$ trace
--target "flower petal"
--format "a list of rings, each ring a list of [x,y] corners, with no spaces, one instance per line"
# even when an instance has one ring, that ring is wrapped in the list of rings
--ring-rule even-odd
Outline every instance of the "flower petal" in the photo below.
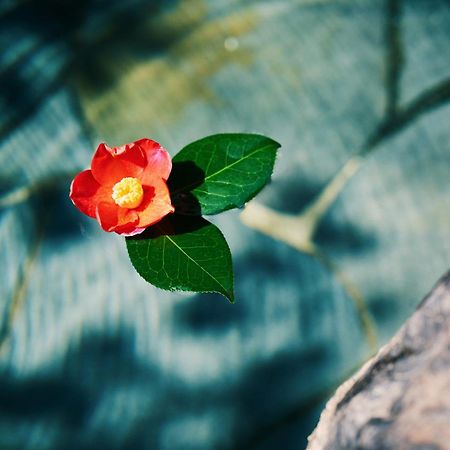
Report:
[[[147,165],[146,169],[141,178],[142,184],[152,185],[153,179],[160,178],[167,180],[170,174],[172,168],[172,164],[170,156],[166,150],[157,142],[146,138],[135,141],[146,155]]]
[[[139,178],[146,165],[146,156],[140,146],[133,143],[112,149],[102,142],[98,147],[92,159],[91,166],[92,174],[98,183],[111,186],[125,177],[132,177]]]
[[[168,188],[165,182],[161,180],[154,180],[154,185],[151,187],[144,187],[144,198],[140,207],[135,210],[139,217],[138,226],[144,228],[158,222],[168,214],[173,213],[175,209],[172,205]]]
[[[78,174],[74,179],[71,184],[69,197],[78,209],[85,214],[93,218],[96,218],[96,208],[99,202],[111,200],[111,190],[109,187],[101,186],[93,177],[91,170],[85,170]]]
[[[140,234],[146,230],[145,226],[144,228],[134,228],[132,231],[128,232],[121,232],[117,233],[125,237],[129,237],[134,236]]]
[[[96,212],[96,217],[100,225],[104,231],[111,232],[113,231],[119,234],[123,234],[127,235],[132,233],[136,230],[139,217],[135,210],[132,210],[121,208],[114,203],[106,202],[102,202],[97,205]]]

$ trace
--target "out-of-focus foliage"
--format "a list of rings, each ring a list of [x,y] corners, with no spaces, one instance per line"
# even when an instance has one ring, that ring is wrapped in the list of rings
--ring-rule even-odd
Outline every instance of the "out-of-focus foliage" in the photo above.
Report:
[[[0,4],[0,147],[1,343],[0,444],[2,448],[58,449],[117,448],[123,449],[302,448],[329,391],[368,355],[367,331],[361,324],[362,311],[371,313],[379,344],[393,333],[448,265],[450,234],[449,59],[444,57],[449,45],[450,13],[446,0],[271,0],[263,1],[213,0],[74,2],[11,0]],[[326,213],[314,238],[321,257],[301,252],[245,226],[235,213],[223,213],[217,220],[232,248],[237,278],[235,305],[205,296],[191,296],[161,292],[141,280],[130,266],[122,238],[104,233],[77,212],[67,199],[69,176],[88,165],[93,146],[101,139],[114,146],[146,136],[161,142],[174,155],[182,146],[207,134],[230,131],[255,132],[271,136],[284,146],[272,183],[260,197],[266,205],[288,214],[300,213],[354,154],[365,154],[363,163]]]

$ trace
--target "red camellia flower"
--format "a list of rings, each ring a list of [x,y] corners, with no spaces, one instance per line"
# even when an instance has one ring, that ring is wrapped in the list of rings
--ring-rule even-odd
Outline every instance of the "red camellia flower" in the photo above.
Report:
[[[169,154],[156,142],[149,139],[143,139],[113,149],[103,143],[99,145],[93,157],[90,170],[86,170],[77,175],[71,184],[70,197],[75,206],[85,214],[97,220],[104,231],[110,232],[114,231],[120,235],[129,236],[139,234],[151,225],[159,221],[168,214],[174,212],[166,182],[169,176],[172,166]]]

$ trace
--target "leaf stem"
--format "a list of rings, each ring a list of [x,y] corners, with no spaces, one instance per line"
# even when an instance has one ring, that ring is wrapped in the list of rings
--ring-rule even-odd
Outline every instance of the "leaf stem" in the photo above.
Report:
[[[324,252],[320,251],[317,249],[314,255],[334,276],[345,290],[353,302],[368,346],[369,357],[376,353],[378,346],[378,341],[376,327],[375,323],[368,308],[364,297],[358,288],[353,283]]]

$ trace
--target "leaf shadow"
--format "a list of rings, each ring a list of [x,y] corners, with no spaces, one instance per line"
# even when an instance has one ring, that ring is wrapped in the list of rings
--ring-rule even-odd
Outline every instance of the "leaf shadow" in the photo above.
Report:
[[[0,217],[10,209],[24,205],[25,209],[17,208],[17,212],[22,221],[27,224],[26,229],[33,227],[37,229],[45,227],[45,240],[59,240],[70,239],[80,234],[83,222],[89,220],[74,207],[69,198],[70,183],[73,175],[72,173],[61,172],[41,179],[29,185],[14,183],[7,177],[0,177],[0,195],[4,203],[0,205]]]
[[[180,421],[191,421],[202,417],[212,408],[230,408],[238,419],[228,438],[236,445],[227,448],[251,448],[261,436],[265,437],[275,430],[306,415],[312,421],[317,420],[316,413],[311,417],[309,396],[305,405],[297,400],[302,396],[299,379],[310,376],[309,368],[316,371],[328,365],[334,357],[322,345],[280,353],[269,359],[254,361],[235,382],[221,380],[213,384],[188,381],[159,366],[151,359],[144,359],[135,352],[136,329],[125,327],[110,333],[91,331],[71,346],[59,360],[61,369],[18,377],[14,372],[4,371],[0,373],[2,388],[0,395],[0,419],[9,424],[11,434],[21,445],[15,448],[24,448],[29,436],[23,430],[45,421],[63,428],[62,432],[49,437],[46,448],[71,450],[80,449],[120,448],[126,450],[159,448],[161,437]],[[139,411],[128,395],[139,392]],[[295,396],[287,395],[286,386],[298,387]],[[104,404],[112,400],[115,409],[104,410]],[[7,441],[6,436],[0,434],[0,446]],[[183,444],[188,445],[190,437],[182,438]],[[101,412],[102,422],[98,421]]]
[[[57,415],[59,420],[65,423],[75,426],[83,426],[86,422],[87,415],[90,408],[89,397],[84,395],[83,390],[78,386],[73,386],[66,381],[57,377],[37,377],[22,381],[15,380],[11,377],[2,377],[2,389],[0,393],[0,415],[3,416],[7,414],[9,418],[18,419],[22,420],[27,419],[39,418]]]
[[[64,432],[56,434],[49,448],[80,449],[117,448],[117,435],[109,430],[98,429],[86,435],[86,429],[93,425],[94,417],[106,397],[119,393],[122,389],[150,389],[151,383],[160,381],[160,371],[151,363],[145,363],[137,358],[133,350],[133,329],[122,329],[119,333],[109,334],[89,333],[62,357],[62,370],[34,374],[28,377],[17,377],[14,373],[4,370],[0,375],[2,387],[0,394],[0,420],[7,420],[11,427],[11,436],[18,437],[23,444],[27,438],[20,430],[20,424],[32,424],[43,420],[63,426]],[[138,421],[130,427],[129,436],[120,448],[155,448],[157,435],[148,431],[148,420],[158,422],[160,411],[150,402],[144,402],[145,412],[147,421],[145,427]],[[4,449],[5,436],[0,434],[0,446]],[[134,446],[127,442],[132,439]]]
[[[168,180],[168,186],[171,194],[171,198],[177,214],[184,215],[190,215],[197,216],[201,215],[201,205],[191,191],[203,183],[205,179],[205,173],[201,168],[192,161],[182,161],[180,162],[173,162],[171,174]]]
[[[221,294],[209,293],[195,294],[188,302],[182,302],[175,307],[175,317],[179,328],[191,333],[199,334],[206,333],[215,333],[224,331],[233,326],[248,320],[248,313],[243,302],[236,302],[232,307],[226,302],[224,302]]]
[[[194,232],[209,225],[209,222],[200,216],[187,216],[179,215],[175,213],[167,216],[158,223],[147,228],[143,233],[126,238],[129,240],[141,240],[154,239],[163,236],[171,236],[187,234]]]
[[[390,333],[394,333],[399,324],[399,318],[408,314],[404,310],[405,306],[400,303],[396,298],[395,294],[389,295],[385,293],[375,292],[367,298],[368,308],[376,323],[380,325],[379,329],[385,333],[387,329]],[[408,311],[410,314],[412,311]],[[381,329],[381,324],[383,328]]]
[[[271,182],[270,189],[263,190],[259,195],[259,201],[261,201],[267,206],[281,212],[289,214],[298,214],[318,195],[323,187],[320,183],[306,181],[301,177],[280,177]]]
[[[363,229],[360,225],[349,222],[340,223],[329,215],[326,215],[320,223],[315,233],[314,238],[315,242],[322,248],[335,253],[350,255],[355,257],[367,253],[376,248],[377,244],[377,235]]]
[[[20,42],[17,46],[17,57],[11,58],[11,62],[3,66],[0,72],[0,81],[3,87],[0,98],[5,105],[6,114],[0,119],[0,135],[7,134],[19,126],[38,109],[43,102],[69,80],[81,78],[93,93],[111,88],[117,81],[117,76],[111,75],[111,67],[117,66],[116,62],[131,54],[142,59],[153,57],[170,46],[183,33],[162,33],[162,29],[151,26],[147,22],[155,23],[159,14],[164,8],[164,2],[160,0],[149,2],[133,2],[129,5],[120,7],[115,4],[102,5],[101,14],[95,1],[91,0],[70,1],[62,3],[54,0],[19,1],[13,8],[0,12],[0,25],[6,30],[21,31],[31,43],[30,47],[22,51]],[[56,55],[50,63],[48,57],[49,49]],[[134,26],[124,26],[125,22]]]
[[[245,425],[241,425],[238,435],[241,436],[233,448],[237,450],[263,448],[271,449],[284,448],[274,438],[277,433],[286,439],[294,439],[292,448],[303,448],[307,445],[306,438],[312,431],[317,422],[323,405],[331,393],[329,387],[304,390],[299,386],[299,380],[320,376],[334,361],[335,357],[327,346],[322,344],[316,344],[307,349],[286,351],[277,354],[269,360],[254,364],[249,370],[246,376],[233,393],[238,400],[239,410],[239,416],[247,418]],[[286,434],[285,429],[295,424],[297,428],[295,435]]]
[[[70,178],[58,180],[45,186],[29,199],[29,203],[36,225],[43,220],[45,221],[45,238],[51,240],[60,240],[71,239],[78,235],[81,237],[80,230],[80,225],[85,219],[72,204],[69,198],[69,192]]]

